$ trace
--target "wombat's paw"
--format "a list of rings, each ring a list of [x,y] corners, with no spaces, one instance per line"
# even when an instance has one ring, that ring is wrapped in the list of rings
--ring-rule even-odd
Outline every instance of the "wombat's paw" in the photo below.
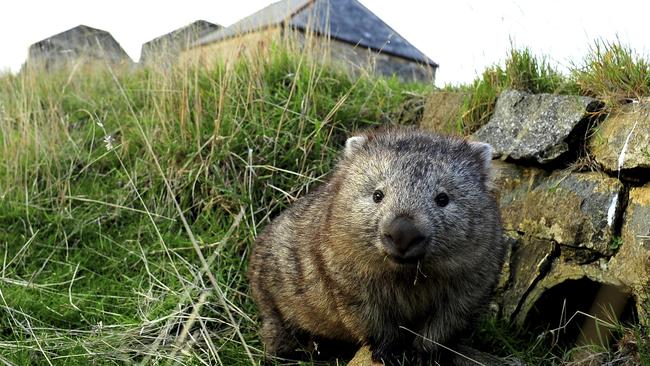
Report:
[[[281,357],[294,358],[297,353],[298,348],[300,348],[300,343],[295,333],[290,331],[282,326],[280,322],[274,321],[263,321],[261,333],[263,342],[265,347],[265,352],[270,355]]]
[[[386,366],[403,366],[420,365],[418,355],[414,352],[405,350],[402,348],[382,347],[380,346],[372,349],[372,361],[375,362],[381,363]]]

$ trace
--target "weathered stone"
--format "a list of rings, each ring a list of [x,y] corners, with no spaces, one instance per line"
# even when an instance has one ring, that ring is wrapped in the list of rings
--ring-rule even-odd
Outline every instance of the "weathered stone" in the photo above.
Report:
[[[625,221],[622,228],[622,243],[617,255],[613,257],[609,264],[609,269],[614,276],[618,278],[632,289],[635,294],[640,318],[646,318],[650,316],[650,183],[644,186],[630,189],[627,208],[625,214]]]
[[[523,167],[493,159],[493,169],[495,173],[494,183],[499,201],[503,212],[504,205],[523,200],[529,192],[531,190],[540,184],[540,180],[547,177],[548,173],[540,169]]]
[[[522,300],[532,287],[544,274],[552,262],[555,248],[555,244],[551,241],[531,237],[527,238],[518,238],[516,247],[514,245],[508,264],[509,271],[507,284],[504,289],[501,295],[502,315],[509,319],[516,312],[519,307]]]
[[[368,346],[364,346],[358,350],[353,358],[348,364],[348,366],[382,366],[382,363],[377,362],[373,362],[371,358],[372,354]]]
[[[526,160],[547,163],[554,161],[570,150],[570,145],[582,136],[589,120],[590,113],[599,108],[600,103],[594,99],[586,97],[553,95],[549,94],[530,94],[513,90],[507,90],[502,93],[498,100],[492,117],[489,122],[478,130],[474,135],[476,139],[491,144],[495,150],[495,157],[505,157],[516,160]]]
[[[547,273],[539,280],[522,301],[522,305],[519,311],[514,315],[517,322],[522,323],[527,319],[530,312],[535,305],[542,297],[546,292],[567,281],[574,280],[588,279],[599,284],[613,286],[619,288],[626,288],[626,283],[616,276],[612,275],[607,269],[607,260],[603,259],[599,261],[588,264],[579,265],[574,262],[566,262],[556,259],[552,263]],[[565,321],[575,314],[565,314]],[[561,319],[557,319],[558,323],[555,326],[560,326]],[[574,296],[580,296],[578,293]],[[557,309],[552,310],[557,311]]]
[[[420,128],[434,132],[455,135],[463,135],[462,127],[459,124],[464,104],[467,101],[468,95],[464,93],[452,92],[435,92],[427,97],[422,118],[420,122]]]
[[[650,169],[650,101],[625,105],[619,110],[611,113],[602,123],[589,140],[588,146],[597,162],[610,172],[618,171],[620,165],[621,170],[638,169]]]
[[[546,289],[551,288],[567,279],[575,279],[587,276],[611,285],[623,285],[618,279],[602,273],[601,265],[606,265],[607,257],[615,253],[617,217],[622,214],[624,190],[622,184],[616,179],[595,172],[575,173],[558,171],[551,173],[536,168],[524,167],[498,161],[493,161],[496,172],[495,182],[504,228],[507,234],[516,241],[504,269],[497,293],[497,301],[501,307],[501,314],[507,318],[524,318],[534,303],[533,299],[538,299]]]
[[[590,263],[598,259],[602,254],[595,251],[589,249],[576,247],[563,245],[558,245],[559,253],[559,257],[561,261],[568,262],[572,262],[578,264],[577,265]],[[613,250],[614,245],[610,246]]]
[[[519,240],[518,235],[510,233],[504,233],[504,240],[506,243],[507,250],[502,269],[500,278],[495,290],[498,298],[501,298],[504,291],[506,290],[510,283],[511,275],[512,269],[511,271],[512,254],[514,249],[518,246]],[[496,312],[498,314],[502,304],[498,302],[490,305],[497,305]]]
[[[597,260],[586,264],[573,261],[565,261],[561,256],[554,259],[547,273],[536,283],[522,302],[520,309],[515,316],[518,321],[523,322],[532,308],[545,292],[569,280],[577,280],[586,278],[599,284],[613,286],[629,293],[634,299],[639,320],[648,324],[650,313],[650,184],[643,187],[632,188],[629,193],[628,205],[625,214],[625,222],[622,229],[622,243],[618,251],[609,258],[603,256]],[[527,278],[519,279],[515,277],[510,280],[525,282]],[[616,299],[605,299],[611,301]]]
[[[557,172],[550,174],[538,169],[517,167],[506,163],[494,163],[501,175],[495,182],[500,189],[499,198],[504,229],[508,231],[522,233],[526,236],[555,242],[562,245],[591,250],[604,255],[612,254],[611,244],[613,239],[616,213],[622,209],[618,198],[622,193],[622,184],[617,180],[598,173],[573,173]]]

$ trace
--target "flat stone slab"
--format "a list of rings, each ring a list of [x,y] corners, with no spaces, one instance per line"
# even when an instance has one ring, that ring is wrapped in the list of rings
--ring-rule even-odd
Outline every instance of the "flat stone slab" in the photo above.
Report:
[[[596,172],[578,173],[570,173],[559,171],[550,174],[536,168],[524,168],[501,162],[493,162],[500,175],[496,180],[496,185],[499,190],[499,201],[504,229],[508,231],[522,233],[529,237],[552,241],[565,246],[596,252],[600,255],[610,255],[615,249],[612,244],[616,219],[621,213],[622,208],[620,196],[624,186],[616,179]],[[579,262],[585,260],[576,258]]]
[[[489,122],[478,130],[473,136],[477,140],[491,144],[494,149],[495,157],[505,157],[515,160],[535,161],[542,164],[554,161],[571,149],[571,145],[579,143],[581,129],[586,129],[591,113],[600,108],[601,103],[590,97],[554,95],[550,94],[533,94],[512,90],[505,90],[498,98],[494,112]]]
[[[611,172],[615,172],[619,170],[642,169],[650,169],[650,101],[638,103],[633,103],[622,106],[620,110],[611,113],[602,123],[588,141],[588,146],[595,159],[605,169]]]

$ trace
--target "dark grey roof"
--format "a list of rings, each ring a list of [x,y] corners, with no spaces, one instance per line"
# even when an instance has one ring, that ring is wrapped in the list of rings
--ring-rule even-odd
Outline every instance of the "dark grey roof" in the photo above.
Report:
[[[434,67],[438,65],[426,56],[402,37],[373,13],[355,0],[316,0],[313,5],[302,10],[291,18],[289,24],[294,27],[304,30],[308,29],[323,34],[328,34],[333,38],[379,51],[424,63]]]
[[[29,49],[29,56],[30,60],[45,59],[52,61],[58,59],[72,59],[83,56],[106,59],[115,62],[127,61],[131,62],[131,59],[109,32],[83,25],[75,27],[42,40],[31,45]]]
[[[335,39],[361,46],[380,52],[390,54],[437,67],[438,65],[412,45],[374,14],[356,0],[285,0],[274,3],[228,27],[199,39],[193,46],[204,45],[242,34],[266,28],[275,25],[284,25],[304,31],[308,30],[329,36]]]
[[[175,54],[187,48],[197,40],[222,28],[222,26],[203,20],[197,20],[197,21],[147,42],[142,45],[141,54],[141,62],[161,53],[166,53]]]

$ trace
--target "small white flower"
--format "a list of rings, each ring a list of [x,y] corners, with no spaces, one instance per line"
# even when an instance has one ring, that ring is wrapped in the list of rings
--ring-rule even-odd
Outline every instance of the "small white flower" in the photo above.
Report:
[[[100,320],[98,323],[92,326],[92,332],[96,334],[101,332],[103,328],[103,322]]]
[[[115,141],[113,137],[110,135],[106,135],[103,140],[105,144],[105,146],[108,151],[112,150],[114,146],[113,143]]]
[[[98,126],[103,129],[104,129],[104,126],[102,122],[98,120],[96,122],[97,126]]]

